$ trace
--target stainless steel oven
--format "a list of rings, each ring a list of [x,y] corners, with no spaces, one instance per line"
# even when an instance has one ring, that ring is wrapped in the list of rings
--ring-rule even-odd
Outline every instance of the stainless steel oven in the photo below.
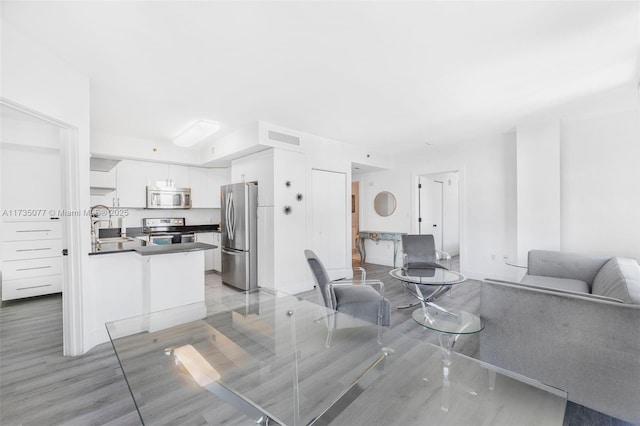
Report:
[[[164,187],[148,186],[146,192],[146,207],[149,209],[187,209],[191,208],[191,188],[178,188]]]
[[[164,245],[173,244],[173,239],[174,239],[173,235],[169,234],[151,234],[149,237],[149,243],[153,245]]]
[[[185,218],[145,218],[143,221],[143,232],[149,235],[149,243],[158,245],[165,244],[177,244],[185,242],[194,242],[195,238],[194,233],[185,230]]]

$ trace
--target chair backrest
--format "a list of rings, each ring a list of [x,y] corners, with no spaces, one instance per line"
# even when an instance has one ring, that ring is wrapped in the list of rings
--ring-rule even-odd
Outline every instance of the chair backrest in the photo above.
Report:
[[[422,234],[420,235],[402,235],[402,244],[406,262],[409,265],[417,263],[430,263],[437,264],[436,250],[434,236],[429,234]]]
[[[327,284],[331,281],[328,274],[326,269],[315,253],[311,250],[308,249],[304,251],[307,261],[312,272],[319,291],[321,293],[322,299],[326,307],[331,307],[330,301],[326,299],[328,298],[326,290]]]

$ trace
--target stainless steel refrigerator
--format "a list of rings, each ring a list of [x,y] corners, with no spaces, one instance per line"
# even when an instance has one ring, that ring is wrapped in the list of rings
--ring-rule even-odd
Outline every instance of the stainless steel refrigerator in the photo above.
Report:
[[[257,288],[257,224],[258,186],[256,182],[225,185],[221,187],[221,257],[222,261],[221,270],[222,282],[242,290],[248,290]]]

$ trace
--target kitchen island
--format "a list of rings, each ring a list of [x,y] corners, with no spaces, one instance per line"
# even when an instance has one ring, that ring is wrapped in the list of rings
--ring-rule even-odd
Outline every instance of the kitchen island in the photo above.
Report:
[[[146,245],[146,242],[138,239],[128,239],[128,241],[92,244],[92,250],[89,254],[89,272],[84,284],[93,290],[86,293],[94,295],[92,300],[85,300],[86,306],[90,307],[92,320],[85,329],[85,337],[91,347],[109,340],[104,324],[107,322],[195,303],[202,304],[202,312],[207,313],[204,301],[204,251],[217,248],[214,244],[192,243],[161,245]]]

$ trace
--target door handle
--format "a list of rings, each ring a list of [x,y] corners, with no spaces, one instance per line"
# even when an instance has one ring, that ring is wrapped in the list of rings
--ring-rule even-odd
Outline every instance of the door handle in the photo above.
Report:
[[[243,255],[245,253],[243,252],[229,251],[224,248],[221,248],[222,253],[235,256]]]

